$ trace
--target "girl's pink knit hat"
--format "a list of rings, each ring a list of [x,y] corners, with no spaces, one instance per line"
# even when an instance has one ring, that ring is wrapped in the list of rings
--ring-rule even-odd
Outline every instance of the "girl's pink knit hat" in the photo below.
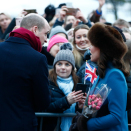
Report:
[[[54,44],[55,45],[57,43],[65,43],[69,41],[65,38],[59,35],[54,35],[54,37],[53,35],[49,41],[47,49],[48,53]]]

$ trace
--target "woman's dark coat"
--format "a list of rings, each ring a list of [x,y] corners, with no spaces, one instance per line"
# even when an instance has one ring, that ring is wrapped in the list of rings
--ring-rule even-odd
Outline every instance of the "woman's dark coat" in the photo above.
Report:
[[[49,87],[51,98],[51,102],[49,106],[46,111],[46,112],[55,113],[62,113],[69,108],[70,108],[70,106],[65,95],[64,94],[59,88],[60,87],[57,87],[54,83],[50,81]],[[44,117],[43,127],[43,131],[53,131],[55,128],[57,124],[57,117],[46,117],[46,118]]]

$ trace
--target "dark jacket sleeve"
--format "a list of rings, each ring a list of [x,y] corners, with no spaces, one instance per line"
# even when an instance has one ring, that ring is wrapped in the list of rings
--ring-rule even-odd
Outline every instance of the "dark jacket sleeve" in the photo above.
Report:
[[[67,101],[66,96],[61,98],[60,98],[55,101],[51,103],[47,110],[47,112],[61,113],[67,109],[71,107],[70,106]],[[53,98],[52,97],[52,99],[53,99]]]
[[[91,16],[90,21],[95,23],[98,22],[99,22],[100,17],[102,14],[102,12],[98,12],[98,10],[94,10],[96,11],[93,11],[93,15]]]
[[[43,54],[38,64],[36,69],[34,70],[36,70],[33,76],[32,80],[34,100],[35,102],[35,106],[37,110],[44,110],[49,106],[51,98],[50,100],[49,88],[48,75],[48,73],[47,60],[45,56]]]
[[[62,26],[64,23],[64,21],[59,21],[57,18],[53,26],[53,28],[57,26]]]
[[[81,24],[85,24],[86,25],[90,28],[92,25],[90,20],[88,18],[88,22],[87,23],[81,22]]]

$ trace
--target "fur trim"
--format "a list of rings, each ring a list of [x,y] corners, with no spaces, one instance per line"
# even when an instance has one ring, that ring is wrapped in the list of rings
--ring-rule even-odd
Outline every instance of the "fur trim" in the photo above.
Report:
[[[97,23],[93,25],[90,29],[88,33],[88,39],[90,40],[91,44],[101,49],[100,50],[100,51],[106,54],[109,58],[113,58],[120,59],[124,56],[128,49],[127,48],[126,44],[125,44],[121,35],[116,29],[111,26],[99,23]]]

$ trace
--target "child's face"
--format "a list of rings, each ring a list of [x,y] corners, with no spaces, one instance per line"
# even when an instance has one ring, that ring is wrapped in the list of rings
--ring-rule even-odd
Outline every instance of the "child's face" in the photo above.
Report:
[[[54,45],[53,45],[49,52],[51,55],[55,57],[58,52],[59,52],[60,48],[60,46],[64,44],[65,43],[58,43]]]
[[[56,74],[61,77],[63,78],[67,78],[71,75],[72,67],[72,66],[69,62],[65,61],[58,61],[55,66],[56,70]]]

